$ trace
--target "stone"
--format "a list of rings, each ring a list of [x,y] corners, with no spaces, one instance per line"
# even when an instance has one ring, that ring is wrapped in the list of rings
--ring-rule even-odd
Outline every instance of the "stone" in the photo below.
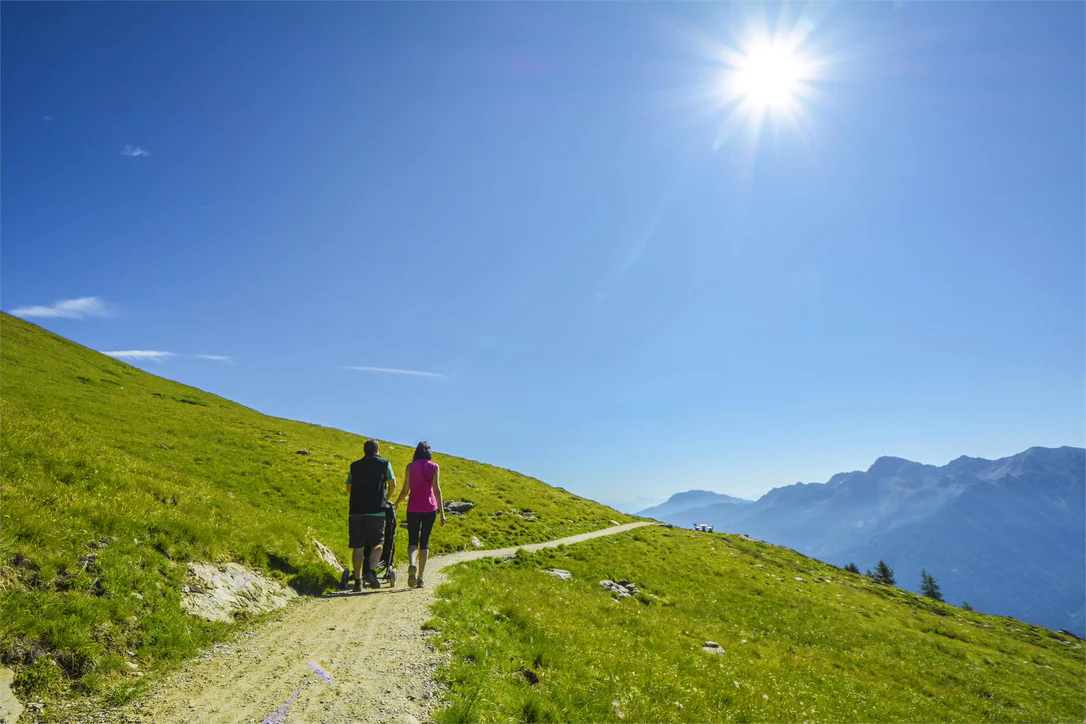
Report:
[[[14,670],[7,668],[0,668],[0,721],[4,724],[15,724],[23,712],[24,708],[22,704],[15,696],[10,688],[14,678]]]
[[[483,543],[476,537],[472,535],[471,541],[472,545],[478,548],[482,547]]]
[[[616,593],[621,599],[630,595],[624,587],[613,581],[609,580],[603,580],[599,582],[603,589]]]
[[[315,545],[319,557],[337,573],[343,569],[336,555],[328,548],[315,538],[311,538],[311,542]]]
[[[609,580],[600,581],[601,586],[608,590],[618,594],[620,599],[630,596],[635,595],[640,592],[636,587],[626,579],[622,579],[621,581],[617,582]]]
[[[608,521],[614,526],[616,526],[620,525],[620,522],[613,520]]]
[[[295,452],[295,454],[306,456],[310,455],[310,452],[306,449],[300,449]]]
[[[552,569],[546,569],[545,572],[558,578],[564,580],[568,580],[572,578],[572,574],[568,571],[560,569]]]
[[[446,512],[459,513],[465,513],[471,510],[475,507],[475,504],[467,501],[444,501],[444,507]]]
[[[190,574],[201,583],[202,592],[191,591],[182,595],[181,604],[186,613],[211,621],[232,622],[236,613],[249,614],[266,612],[282,608],[296,598],[298,594],[292,589],[264,576],[260,573],[235,563],[228,563],[221,567],[199,562],[189,562]]]
[[[719,655],[726,655],[725,651],[717,642],[711,641],[706,641],[703,645],[703,650],[707,652]]]

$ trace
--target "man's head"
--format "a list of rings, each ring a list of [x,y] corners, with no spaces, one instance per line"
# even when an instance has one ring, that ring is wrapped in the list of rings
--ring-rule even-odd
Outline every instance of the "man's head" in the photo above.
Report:
[[[365,442],[364,447],[364,451],[365,455],[377,455],[379,452],[379,445],[377,441],[370,439]]]

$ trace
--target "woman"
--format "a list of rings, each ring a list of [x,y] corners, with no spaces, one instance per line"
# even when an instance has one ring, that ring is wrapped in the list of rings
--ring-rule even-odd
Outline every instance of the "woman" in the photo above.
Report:
[[[409,495],[407,510],[407,522],[409,538],[408,588],[424,588],[424,572],[427,559],[430,534],[438,513],[442,527],[446,522],[439,477],[439,466],[432,461],[432,449],[424,440],[417,445],[412,462],[406,466],[403,486],[395,504],[397,508],[403,499]]]

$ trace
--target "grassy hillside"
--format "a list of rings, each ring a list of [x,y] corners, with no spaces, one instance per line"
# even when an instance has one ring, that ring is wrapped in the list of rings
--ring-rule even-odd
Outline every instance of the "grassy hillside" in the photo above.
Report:
[[[524,555],[503,563],[491,558],[451,569],[452,581],[439,589],[435,639],[454,654],[442,674],[450,689],[450,705],[436,716],[440,722],[629,721],[637,722],[976,721],[1082,722],[1086,714],[1086,665],[1083,642],[1011,619],[972,613],[854,575],[785,549],[733,535],[696,533],[679,529],[647,528],[578,545]],[[621,600],[601,587],[600,580],[629,578],[642,592]],[[573,579],[563,581],[543,571],[552,567],[570,571]],[[725,654],[703,651],[706,640],[718,643]]]
[[[0,321],[0,467],[2,474],[2,525],[0,529],[0,661],[17,669],[17,691],[28,697],[110,691],[123,696],[133,675],[130,662],[151,673],[226,635],[230,625],[205,623],[182,614],[179,601],[188,560],[239,561],[266,571],[311,593],[334,584],[334,574],[319,560],[310,538],[314,536],[347,561],[345,476],[349,462],[361,456],[364,438],[333,429],[268,417],[213,395],[154,376],[53,335],[29,323],[4,315]],[[478,507],[434,532],[432,547],[438,553],[469,546],[474,535],[488,548],[545,540],[632,520],[613,510],[513,472],[439,454],[445,500],[469,500]],[[414,448],[384,443],[382,449],[400,473]]]

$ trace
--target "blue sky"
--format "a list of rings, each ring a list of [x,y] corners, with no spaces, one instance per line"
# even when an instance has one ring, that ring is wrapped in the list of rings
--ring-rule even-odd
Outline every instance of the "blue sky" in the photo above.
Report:
[[[131,363],[267,412],[407,443],[427,438],[437,450],[513,468],[590,497],[633,507],[694,487],[753,497],[776,485],[825,480],[889,454],[940,465],[961,454],[1001,457],[1034,445],[1083,445],[1086,438],[1084,6],[1080,3],[906,3],[771,6],[710,4],[495,4],[5,3],[2,8],[2,306],[95,350],[173,353]],[[726,93],[753,47],[785,41],[804,71],[786,105],[769,107],[756,123],[748,99]]]

